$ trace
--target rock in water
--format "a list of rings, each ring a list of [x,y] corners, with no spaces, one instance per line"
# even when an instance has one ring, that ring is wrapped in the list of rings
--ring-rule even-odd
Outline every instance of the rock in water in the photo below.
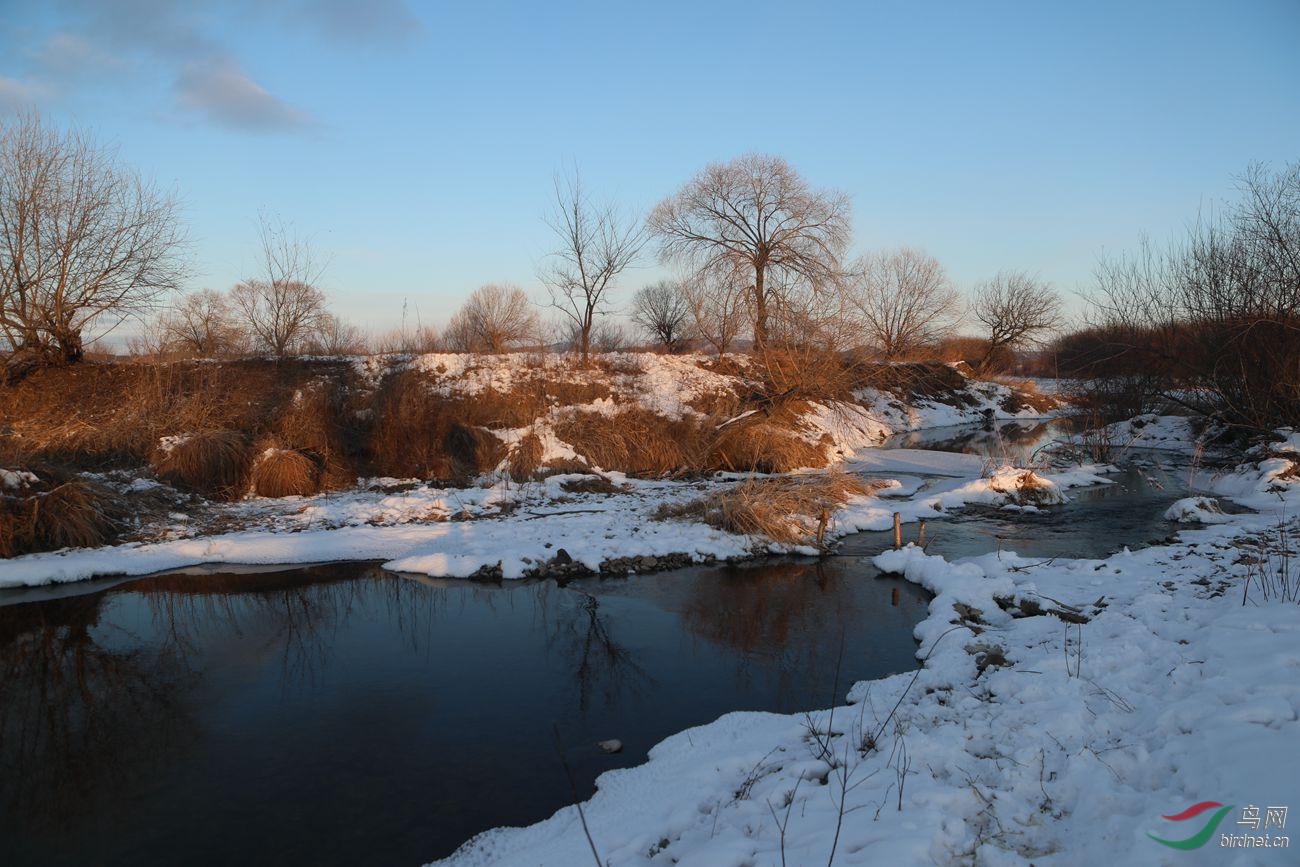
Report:
[[[623,746],[621,740],[615,739],[609,739],[597,743],[597,745],[603,752],[611,754],[622,752]]]

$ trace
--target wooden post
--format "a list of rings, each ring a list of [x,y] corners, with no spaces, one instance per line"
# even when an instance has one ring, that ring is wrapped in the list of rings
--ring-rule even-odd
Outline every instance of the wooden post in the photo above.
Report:
[[[918,525],[918,547],[924,548],[925,544],[925,534],[926,524],[924,520],[919,520]]]
[[[895,549],[901,548],[901,512],[895,512],[893,516],[893,523],[894,545]]]
[[[898,587],[892,588],[891,601],[891,605],[896,608],[899,604],[900,594]]]

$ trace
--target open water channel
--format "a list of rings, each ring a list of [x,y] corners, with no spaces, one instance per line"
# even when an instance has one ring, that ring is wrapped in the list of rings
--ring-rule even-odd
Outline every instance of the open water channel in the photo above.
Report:
[[[642,762],[651,746],[666,736],[735,710],[798,711],[840,702],[852,682],[916,667],[913,626],[926,615],[927,597],[912,584],[881,576],[863,559],[888,545],[887,533],[850,537],[835,558],[692,568],[639,577],[483,584],[415,580],[356,563],[267,571],[182,573],[0,594],[0,862],[10,865],[185,863],[419,864],[444,855],[486,827],[536,822],[574,799],[564,764],[577,778],[577,798],[588,798],[601,771]],[[1031,515],[976,508],[930,525],[931,552],[955,557],[1008,548],[1030,556],[1096,556],[1161,539],[1174,529],[1160,515],[1181,492],[1182,470],[1150,461],[1117,477],[1118,484],[1072,493],[1073,503]],[[1051,434],[1031,428],[1006,429],[996,438],[954,431],[904,443],[908,446],[985,450]],[[623,751],[607,755],[596,742],[621,739]]]

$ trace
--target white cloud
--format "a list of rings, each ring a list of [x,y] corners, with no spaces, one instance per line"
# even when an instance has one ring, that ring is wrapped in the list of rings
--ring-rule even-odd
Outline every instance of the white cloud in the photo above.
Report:
[[[46,88],[36,83],[21,81],[12,77],[0,76],[0,112],[16,111],[34,107],[46,94]]]
[[[236,129],[257,132],[287,131],[312,126],[315,122],[311,116],[273,95],[245,74],[231,58],[222,58],[188,64],[178,76],[175,87],[178,102],[182,107],[199,112],[221,125]]]

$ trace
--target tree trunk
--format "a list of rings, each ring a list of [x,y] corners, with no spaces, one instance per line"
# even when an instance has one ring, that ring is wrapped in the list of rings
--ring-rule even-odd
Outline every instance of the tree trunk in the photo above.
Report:
[[[767,340],[767,314],[765,291],[765,267],[759,263],[755,268],[754,297],[754,350],[760,352],[766,348]]]

